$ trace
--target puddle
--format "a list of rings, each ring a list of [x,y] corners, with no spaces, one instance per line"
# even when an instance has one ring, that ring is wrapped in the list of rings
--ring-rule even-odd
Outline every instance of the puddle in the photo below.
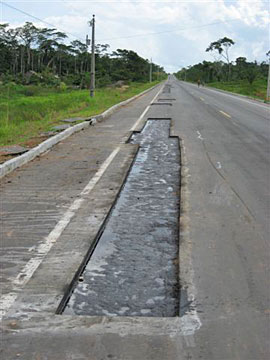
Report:
[[[179,202],[180,180],[180,159],[178,139],[169,137],[170,120],[149,120],[141,133],[135,133],[129,142],[139,144],[140,148],[132,168],[95,250],[72,294],[63,313],[68,314],[86,315],[171,317],[179,315],[179,284],[178,251],[179,247],[178,238]]]

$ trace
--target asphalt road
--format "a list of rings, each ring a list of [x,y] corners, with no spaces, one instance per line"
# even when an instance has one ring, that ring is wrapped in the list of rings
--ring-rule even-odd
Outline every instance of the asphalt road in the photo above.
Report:
[[[269,106],[241,97],[232,95],[182,82],[171,78],[172,91],[176,99],[172,111],[175,126],[173,132],[182,138],[182,154],[186,180],[181,189],[187,200],[183,207],[182,217],[183,235],[182,249],[186,247],[191,259],[189,273],[194,275],[187,276],[186,281],[192,283],[196,306],[202,325],[194,338],[196,350],[191,351],[194,358],[213,359],[267,359],[269,355],[269,287],[269,244],[270,234],[269,221],[270,209],[269,196],[270,174],[270,142],[270,117]]]
[[[269,186],[270,182],[269,151],[269,106],[263,103],[178,81],[171,76],[161,91],[159,87],[121,109],[105,121],[72,136],[54,147],[47,153],[5,177],[1,182],[1,259],[2,291],[0,303],[4,308],[0,355],[7,360],[19,359],[148,360],[265,360],[270,358],[269,337],[269,263]],[[181,193],[179,266],[180,270],[180,317],[125,317],[55,315],[56,311],[79,269],[85,264],[87,254],[106,225],[107,217],[135,159],[138,145],[127,143],[132,131],[141,130],[148,119],[171,120],[170,134],[181,138]],[[140,227],[143,220],[133,226]],[[116,286],[111,295],[116,296]]]

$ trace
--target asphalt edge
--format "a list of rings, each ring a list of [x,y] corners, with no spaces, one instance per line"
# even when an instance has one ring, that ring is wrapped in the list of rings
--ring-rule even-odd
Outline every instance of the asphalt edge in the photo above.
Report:
[[[269,102],[266,102],[266,101],[251,97],[251,96],[241,94],[233,92],[232,92],[214,87],[206,85],[204,85],[204,87],[210,90],[211,90],[223,93],[234,96],[242,98],[249,100],[251,100],[262,105],[266,105],[266,106],[270,104]],[[180,80],[176,78],[179,82],[182,82],[196,86],[196,83],[188,82],[189,81]]]
[[[107,118],[114,113],[121,107],[124,106],[142,96],[148,92],[159,86],[162,82],[157,84],[130,98],[112,106],[101,114],[92,116],[88,118],[83,122],[70,127],[59,134],[55,135],[41,143],[37,146],[28,151],[28,152],[7,161],[0,165],[0,179],[22,165],[24,165],[51,148],[58,143],[63,140],[75,133],[95,124],[96,122],[100,122]]]
[[[181,330],[184,335],[194,335],[199,330],[202,325],[199,315],[196,309],[196,300],[197,290],[194,283],[194,272],[192,260],[192,250],[193,244],[190,225],[190,175],[188,158],[187,157],[185,143],[181,133],[175,130],[175,120],[172,116],[170,136],[173,137],[177,137],[179,141],[180,161],[180,192],[179,227],[179,252],[178,256],[179,260],[179,317],[181,320]]]

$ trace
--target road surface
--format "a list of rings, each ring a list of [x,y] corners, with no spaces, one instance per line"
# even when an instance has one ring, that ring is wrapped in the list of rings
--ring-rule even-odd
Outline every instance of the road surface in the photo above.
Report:
[[[176,100],[171,113],[175,123],[175,133],[183,139],[184,162],[186,166],[188,199],[187,217],[193,269],[193,280],[195,287],[196,307],[199,312],[202,327],[195,337],[196,351],[191,353],[195,358],[212,359],[267,359],[269,355],[269,347],[267,343],[269,339],[269,269],[269,248],[270,230],[269,226],[270,204],[269,200],[270,168],[270,117],[269,106],[240,97],[178,81],[172,80],[173,90]]]
[[[269,106],[246,98],[182,82],[170,76],[164,86],[159,86],[120,110],[105,121],[74,135],[55,146],[52,150],[1,180],[2,254],[2,285],[1,304],[3,308],[1,355],[4,359],[49,359],[180,360],[184,359],[227,360],[265,360],[270,357],[269,340],[269,182]],[[171,124],[170,134],[180,138],[181,166],[179,281],[181,287],[179,308],[180,316],[135,316],[125,317],[60,315],[68,298],[69,290],[74,288],[98,240],[109,224],[108,215],[121,191],[123,183],[127,182],[139,146],[128,142],[133,130],[140,131],[148,119],[167,121]],[[117,298],[117,285],[112,291],[112,299]],[[147,207],[144,203],[143,210],[147,218]],[[144,221],[139,221],[134,227],[140,227]]]

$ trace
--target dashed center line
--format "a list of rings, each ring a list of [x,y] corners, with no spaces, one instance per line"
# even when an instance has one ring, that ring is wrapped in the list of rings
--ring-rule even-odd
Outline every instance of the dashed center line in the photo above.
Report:
[[[203,138],[201,133],[198,131],[197,130],[198,137],[197,138],[201,140],[204,140],[204,138]]]
[[[220,162],[218,160],[217,165],[217,169],[221,169],[222,167]]]
[[[231,116],[225,112],[221,110],[219,110],[220,113],[229,118],[231,118]]]

